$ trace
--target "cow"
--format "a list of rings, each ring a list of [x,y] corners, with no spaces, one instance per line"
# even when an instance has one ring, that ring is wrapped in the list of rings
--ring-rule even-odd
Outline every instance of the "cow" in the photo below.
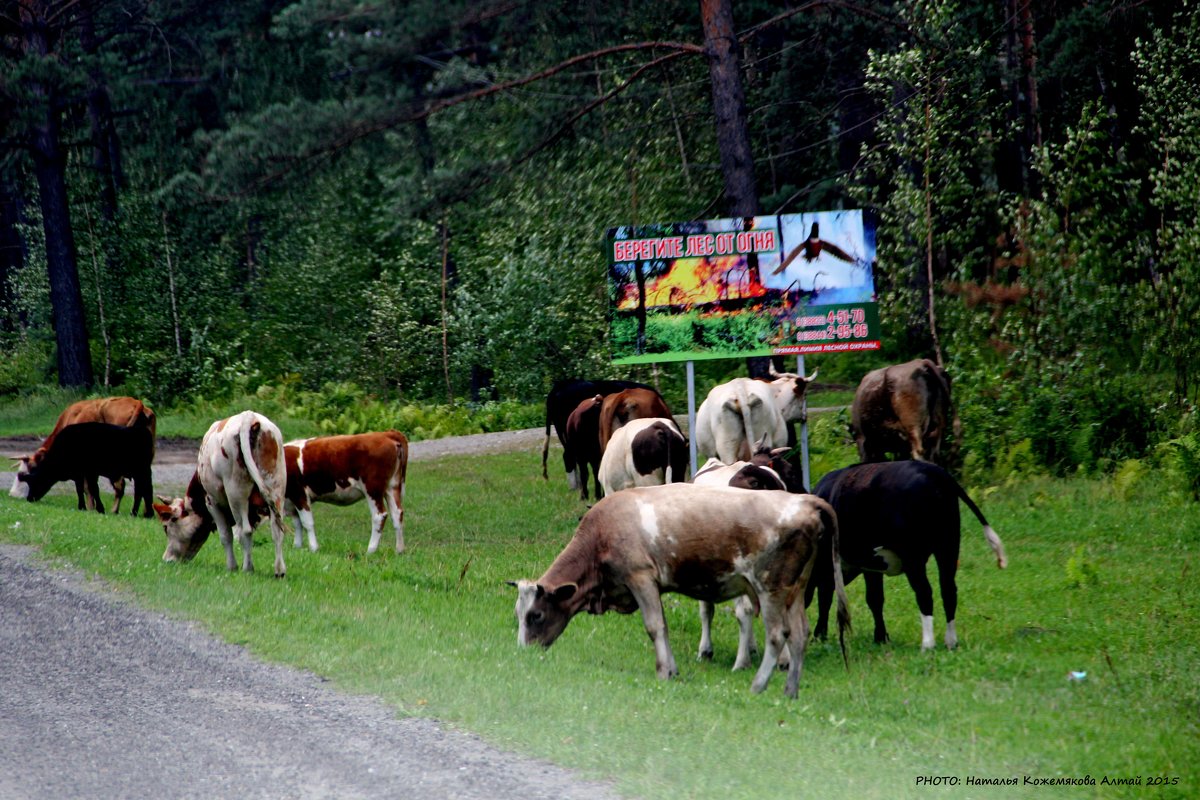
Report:
[[[41,460],[56,436],[62,429],[70,425],[83,422],[100,422],[127,427],[138,426],[149,428],[151,436],[151,454],[153,458],[156,429],[156,417],[154,412],[138,399],[126,396],[82,400],[68,406],[59,416],[52,431],[33,454],[19,458],[18,475],[27,471]],[[83,484],[77,481],[76,486],[78,509],[94,508],[98,494],[85,493]],[[113,514],[118,513],[124,494],[124,479],[119,477],[111,481],[114,492]],[[20,498],[26,496],[27,484],[15,478],[9,495]],[[149,516],[151,512],[147,509],[145,514]]]
[[[570,452],[575,472],[571,481],[572,488],[577,488],[580,494],[580,499],[586,501],[588,497],[588,474],[590,469],[594,484],[594,495],[597,500],[602,496],[599,474],[601,451],[599,440],[599,419],[604,396],[597,393],[594,397],[583,400],[571,413],[567,419],[562,439],[565,452]]]
[[[688,443],[672,418],[633,419],[614,432],[602,457],[598,472],[598,478],[605,495],[633,486],[648,486],[685,481],[689,457]]]
[[[651,389],[646,384],[621,380],[592,380],[569,379],[556,381],[546,398],[545,437],[542,453],[542,465],[543,479],[548,479],[547,468],[551,425],[553,425],[563,450],[563,461],[571,489],[581,488],[575,484],[577,477],[575,452],[566,437],[567,422],[570,415],[583,401],[599,395],[604,396],[631,388]]]
[[[671,411],[659,393],[653,389],[646,387],[626,389],[604,397],[600,411],[599,428],[599,442],[602,455],[614,432],[633,419],[660,418],[673,419]]]
[[[952,414],[950,377],[944,369],[929,359],[919,359],[874,370],[865,375],[858,386],[852,403],[850,428],[862,462],[884,461],[889,453],[903,458],[938,462]]]
[[[104,514],[104,506],[99,497],[98,478],[104,476],[115,483],[128,476],[134,480],[133,516],[141,504],[147,517],[152,514],[152,464],[154,448],[153,435],[148,427],[139,426],[128,427],[99,422],[84,422],[68,425],[57,432],[36,462],[27,462],[25,471],[18,473],[17,480],[23,484],[25,498],[31,502],[41,499],[55,483],[71,480],[78,486],[85,486],[95,511]]]
[[[668,639],[661,594],[672,592],[716,603],[752,593],[760,604],[767,633],[764,657],[750,687],[756,694],[766,688],[785,643],[791,655],[786,688],[789,697],[796,695],[809,631],[803,596],[822,535],[832,539],[833,574],[839,576],[836,518],[828,504],[814,497],[783,492],[751,492],[732,488],[697,486],[684,483],[627,489],[604,497],[585,514],[570,542],[539,579],[511,582],[517,589],[518,644],[551,646],[576,613],[632,612],[640,608],[646,630],[654,645],[658,678],[668,679],[679,674]],[[843,635],[850,622],[844,591],[839,596],[839,624]]]
[[[396,553],[404,552],[403,503],[408,456],[408,440],[400,431],[390,430],[352,435],[327,436],[289,442],[284,445],[287,475],[284,510],[293,520],[295,528],[294,547],[302,546],[302,532],[306,532],[310,551],[318,551],[311,506],[314,501],[348,505],[368,497],[371,508],[372,531],[367,552],[374,553],[379,545],[385,519],[390,516],[396,535]]]
[[[932,463],[919,461],[898,461],[857,465],[827,473],[816,486],[815,493],[833,507],[838,517],[846,584],[862,572],[866,581],[866,600],[875,620],[874,640],[881,644],[889,640],[883,617],[883,576],[904,573],[915,594],[921,619],[923,651],[934,648],[932,588],[926,574],[926,563],[932,554],[937,565],[941,597],[946,618],[945,645],[952,649],[958,645],[955,623],[957,600],[956,572],[960,553],[960,500],[971,510],[982,525],[985,538],[995,554],[999,568],[1007,567],[1007,557],[1001,540],[963,488],[946,470]],[[809,602],[814,591],[819,589],[818,620],[814,633],[819,637],[825,636],[830,602],[831,574],[820,565],[807,591]]]
[[[252,571],[252,531],[259,513],[255,511],[256,506],[263,508],[270,522],[275,549],[274,576],[281,579],[286,573],[283,552],[284,537],[283,506],[287,481],[283,440],[278,428],[264,416],[248,410],[231,417],[214,422],[205,434],[199,449],[196,472],[192,479],[187,496],[153,506],[163,524],[167,540],[163,561],[189,560],[194,557],[213,530],[217,530],[226,554],[227,568],[236,572],[238,565],[234,555],[233,536],[237,536],[243,551],[242,569]]]
[[[698,451],[726,463],[749,460],[757,444],[771,448],[788,445],[789,423],[802,420],[804,416],[803,400],[806,389],[816,376],[815,372],[809,377],[788,373],[773,373],[775,377],[770,382],[746,378],[738,378],[714,387],[708,394],[697,412],[695,437]]]
[[[727,465],[714,458],[709,459],[692,479],[694,485],[727,486],[752,490],[780,490],[800,494],[805,493],[804,486],[794,467],[784,457],[789,448],[768,448],[759,446],[748,462],[742,461]],[[744,596],[735,601],[735,613],[739,626],[738,650],[733,669],[738,670],[748,668],[755,648],[753,630],[754,607],[748,597]],[[710,661],[713,657],[711,626],[715,608],[712,603],[700,600],[699,609],[701,625],[701,636],[697,658]]]

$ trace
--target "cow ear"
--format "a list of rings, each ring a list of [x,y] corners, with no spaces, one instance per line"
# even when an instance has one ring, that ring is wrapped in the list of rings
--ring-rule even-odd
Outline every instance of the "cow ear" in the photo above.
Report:
[[[572,597],[576,592],[578,588],[577,584],[573,583],[567,583],[554,589],[549,595],[551,601],[557,603],[564,602]]]
[[[172,518],[172,508],[168,505],[157,503],[153,504],[153,508],[161,521],[166,522]]]
[[[503,583],[511,587],[518,588],[519,585],[517,581],[511,580],[507,580]]]

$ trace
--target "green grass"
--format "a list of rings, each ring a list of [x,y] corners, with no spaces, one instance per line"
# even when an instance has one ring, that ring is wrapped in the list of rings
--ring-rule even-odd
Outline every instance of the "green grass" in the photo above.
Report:
[[[849,672],[831,643],[810,646],[798,699],[785,699],[781,672],[762,695],[749,694],[749,672],[731,673],[737,627],[727,607],[717,614],[715,662],[695,661],[699,630],[694,601],[667,596],[668,623],[681,675],[669,683],[655,679],[653,651],[637,616],[578,616],[551,650],[517,648],[510,578],[537,577],[569,539],[583,509],[563,482],[540,480],[540,454],[531,452],[412,464],[406,516],[407,553],[365,555],[369,527],[365,506],[316,508],[320,553],[287,549],[288,578],[272,580],[270,543],[264,533],[256,535],[256,575],[229,574],[215,537],[191,564],[162,564],[163,536],[157,522],[78,513],[68,492],[32,505],[0,495],[0,539],[35,544],[47,555],[92,573],[143,604],[194,620],[264,658],[313,670],[345,690],[377,695],[402,714],[435,717],[506,747],[612,779],[623,793],[654,798],[1140,797],[1181,798],[1200,795],[1200,513],[1158,489],[1151,475],[1121,503],[1101,480],[1035,480],[989,493],[984,509],[1008,548],[1011,568],[998,571],[976,522],[964,523],[957,652],[920,653],[916,604],[904,580],[887,581],[890,646],[874,646],[861,581],[849,587],[855,623]],[[1179,785],[1164,787],[917,787],[921,775],[996,777],[1178,777]],[[1085,681],[1068,681],[1070,671],[1087,671]]]

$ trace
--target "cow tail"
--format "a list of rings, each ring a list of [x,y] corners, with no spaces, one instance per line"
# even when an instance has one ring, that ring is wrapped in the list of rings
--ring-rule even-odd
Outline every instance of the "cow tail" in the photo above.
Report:
[[[254,420],[249,424],[245,424],[247,418],[244,418],[239,437],[242,456],[249,474],[254,484],[258,489],[267,507],[272,525],[279,525],[282,531],[283,521],[280,515],[280,511],[270,499],[275,495],[266,487],[264,478],[255,459],[254,447],[255,441],[261,433],[261,424],[251,411],[249,419]],[[280,457],[285,457],[281,448]]]
[[[737,398],[742,419],[747,446],[747,451],[745,456],[745,460],[749,460],[753,456],[756,445],[756,440],[754,434],[750,408],[744,382],[740,380],[736,383]]]
[[[837,614],[839,638],[839,643],[843,657],[844,664],[848,668],[848,655],[845,638],[846,633],[851,631],[851,618],[841,565],[839,528],[836,515],[826,503],[826,508],[822,508],[822,519],[824,526],[830,533],[832,566],[835,592],[837,596]]]
[[[982,525],[986,540],[996,556],[998,568],[1004,569],[1007,565],[1007,559],[1004,547],[999,537],[987,521],[979,508],[971,499],[961,485],[951,478],[954,483],[960,498],[973,513]]]

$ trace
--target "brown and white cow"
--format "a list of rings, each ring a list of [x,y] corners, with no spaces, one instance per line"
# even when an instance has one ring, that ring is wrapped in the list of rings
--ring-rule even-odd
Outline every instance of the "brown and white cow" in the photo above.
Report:
[[[689,456],[688,443],[672,418],[645,418],[632,420],[614,432],[602,457],[597,475],[605,495],[630,487],[659,485],[685,481]]]
[[[766,688],[785,643],[791,654],[786,693],[796,695],[809,629],[804,606],[804,589],[813,568],[819,541],[824,534],[832,537],[835,576],[841,573],[836,553],[837,522],[830,506],[816,497],[779,492],[750,492],[739,489],[672,484],[619,491],[601,500],[583,517],[572,540],[538,580],[513,582],[517,589],[518,644],[550,646],[579,611],[601,614],[611,609],[626,614],[640,608],[646,630],[654,644],[657,674],[665,680],[679,673],[668,640],[661,594],[674,591],[693,598],[718,602],[753,593],[761,607],[767,633],[764,657],[750,688],[757,693]],[[839,622],[845,629],[850,624],[844,591],[839,596]]]
[[[213,423],[201,442],[196,469],[187,496],[154,507],[162,522],[167,539],[164,561],[187,560],[193,558],[214,528],[218,531],[226,556],[228,570],[235,571],[238,567],[233,546],[233,535],[237,536],[242,546],[244,571],[252,571],[252,531],[261,508],[269,519],[275,548],[274,575],[283,578],[286,572],[283,554],[283,541],[286,534],[283,519],[283,506],[287,481],[283,441],[278,427],[264,416],[252,411],[244,411],[239,414]]]
[[[715,457],[727,464],[742,460],[749,460],[757,445],[772,448],[788,445],[788,423],[803,420],[804,413],[803,398],[809,383],[817,377],[815,372],[809,377],[788,373],[774,373],[775,377],[770,382],[746,378],[738,378],[712,388],[697,411],[695,436],[698,452]]]
[[[889,453],[905,459],[938,461],[952,415],[950,379],[946,371],[929,359],[918,359],[904,363],[877,369],[866,374],[858,386],[851,408],[851,432],[857,444],[861,462],[884,461]]]
[[[348,506],[366,497],[371,507],[372,531],[367,552],[374,553],[379,545],[385,519],[390,516],[396,535],[396,553],[404,551],[403,522],[403,502],[408,455],[408,440],[400,431],[389,430],[353,435],[327,436],[289,442],[285,445],[287,468],[287,487],[284,509],[293,519],[295,527],[294,546],[301,547],[302,532],[306,532],[310,550],[317,551],[318,545],[315,534],[311,504],[316,501]]]
[[[153,460],[156,431],[156,414],[140,400],[126,396],[81,400],[68,406],[59,416],[52,431],[34,453],[20,458],[16,477],[10,491],[10,496],[21,498],[27,497],[28,485],[19,479],[20,474],[26,474],[43,459],[59,432],[67,426],[80,423],[97,422],[126,427],[143,427],[149,430],[151,445],[150,455]],[[97,500],[89,493],[85,493],[85,487],[82,482],[76,481],[78,509],[95,509]],[[125,489],[124,478],[118,477],[111,480],[114,492],[113,514],[118,513]],[[145,510],[146,517],[151,515],[148,506]]]
[[[615,431],[633,419],[658,418],[673,418],[671,411],[660,394],[652,388],[632,388],[605,396],[601,406],[599,424],[599,439],[602,454]]]

